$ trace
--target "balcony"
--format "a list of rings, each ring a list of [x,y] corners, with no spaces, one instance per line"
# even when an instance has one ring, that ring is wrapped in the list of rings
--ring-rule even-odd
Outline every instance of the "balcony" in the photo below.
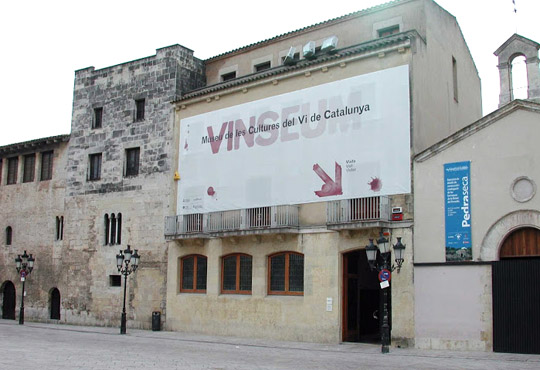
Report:
[[[255,208],[197,214],[170,216],[165,217],[165,237],[169,240],[175,239],[206,238],[230,236],[251,235],[257,235],[271,233],[294,233],[298,231],[299,222],[298,217],[298,206],[288,205],[281,206],[261,207]]]
[[[350,199],[327,202],[327,227],[334,230],[345,229],[355,229],[375,227],[383,227],[388,226],[391,216],[390,198],[386,196],[379,196],[375,197],[371,197]]]

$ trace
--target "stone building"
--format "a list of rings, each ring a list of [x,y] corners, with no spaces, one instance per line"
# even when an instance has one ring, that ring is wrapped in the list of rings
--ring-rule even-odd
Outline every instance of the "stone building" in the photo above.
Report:
[[[413,273],[413,199],[410,163],[411,157],[481,116],[480,81],[474,64],[455,18],[432,1],[396,1],[338,18],[222,54],[206,61],[207,86],[184,94],[175,103],[175,143],[179,175],[175,183],[177,198],[172,200],[166,230],[168,240],[167,317],[166,327],[172,330],[320,342],[359,341],[380,341],[380,321],[383,309],[377,271],[370,271],[364,248],[382,232],[392,245],[401,237],[406,247],[404,266],[391,280],[392,337],[396,344],[413,345],[415,333]],[[360,107],[355,116],[350,114],[352,106]]]
[[[99,325],[118,325],[121,308],[121,281],[114,262],[118,250],[130,245],[141,254],[141,268],[129,279],[129,326],[148,328],[152,311],[161,311],[165,329],[204,333],[320,342],[379,341],[383,307],[377,271],[369,269],[365,246],[382,235],[393,245],[399,237],[406,246],[404,264],[389,286],[392,338],[399,345],[415,344],[415,292],[413,281],[414,219],[411,161],[414,156],[481,117],[480,78],[455,18],[431,0],[399,0],[323,22],[201,61],[190,50],[177,45],[157,50],[154,56],[98,70],[91,68],[76,71],[71,136],[34,141],[1,147],[2,178],[0,196],[7,210],[0,215],[0,229],[13,236],[0,253],[0,291],[11,318],[18,278],[12,260],[25,249],[38,259],[28,287],[27,312],[31,320],[59,320],[51,304],[59,305],[60,322]],[[54,150],[56,171],[49,182],[13,180],[13,165],[23,171],[26,155]],[[44,210],[32,212],[37,203]]]
[[[119,250],[131,245],[143,257],[141,267],[130,280],[129,299],[130,324],[139,327],[150,328],[152,311],[162,311],[165,315],[166,257],[167,248],[163,235],[163,217],[167,214],[171,192],[168,180],[173,176],[173,120],[171,103],[184,92],[204,85],[204,63],[193,56],[193,51],[178,45],[157,49],[156,55],[98,70],[91,67],[76,71],[75,78],[71,135],[0,147],[0,156],[4,165],[0,194],[3,208],[0,220],[3,230],[12,229],[12,241],[1,252],[0,280],[11,288],[18,280],[12,259],[26,249],[36,257],[36,267],[28,283],[27,317],[36,320],[58,319],[62,322],[95,325],[117,325],[121,311],[123,282],[116,268],[115,257]],[[35,176],[26,180],[26,171],[33,171],[34,163],[27,158],[35,158],[37,172],[41,171],[40,158],[52,151],[54,162],[48,162],[52,168],[52,179]],[[61,306],[59,318],[51,315],[51,292],[55,289],[55,296],[60,295]],[[58,217],[62,226],[61,238],[56,230]],[[16,169],[12,176],[12,162]]]
[[[537,190],[540,174],[538,163],[540,156],[536,138],[540,136],[540,75],[538,54],[539,44],[515,33],[496,52],[501,79],[500,108],[451,135],[416,155],[414,162],[415,202],[414,268],[415,282],[415,331],[416,345],[421,348],[483,350],[525,353],[540,353],[539,288],[540,257],[540,201]],[[511,64],[515,57],[525,55],[528,74],[528,99],[514,101]],[[461,247],[470,252],[461,257],[454,254],[453,250]],[[464,167],[448,176],[447,171]]]

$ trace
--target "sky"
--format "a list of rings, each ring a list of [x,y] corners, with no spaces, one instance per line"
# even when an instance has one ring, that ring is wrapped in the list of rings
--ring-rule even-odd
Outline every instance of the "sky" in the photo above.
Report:
[[[356,11],[387,2],[383,0],[336,0],[317,4],[312,0],[273,0],[264,4],[252,0],[204,1],[178,0],[174,1],[106,0],[81,1],[77,0],[21,0],[3,2],[0,6],[0,101],[0,146],[45,137],[70,133],[74,71],[91,65],[98,69],[153,55],[159,47],[180,44],[193,50],[196,57],[206,59],[237,48]],[[497,60],[493,52],[515,32],[540,43],[540,28],[538,24],[540,0],[515,0],[517,13],[511,0],[440,0],[436,2],[456,17],[476,64],[482,83],[483,111],[486,115],[497,108],[499,91]]]

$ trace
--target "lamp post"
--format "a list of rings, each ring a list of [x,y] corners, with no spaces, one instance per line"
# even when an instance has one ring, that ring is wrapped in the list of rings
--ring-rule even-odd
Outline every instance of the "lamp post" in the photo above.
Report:
[[[22,284],[21,302],[19,318],[19,324],[22,325],[24,324],[24,307],[25,285],[25,281],[27,276],[32,272],[34,265],[35,259],[32,254],[28,255],[26,249],[21,257],[20,253],[15,259],[16,267],[17,272],[19,273]]]
[[[385,238],[382,231],[377,242],[378,246],[374,245],[373,239],[369,239],[369,244],[366,248],[367,257],[371,270],[376,269],[379,273],[379,279],[381,283],[383,306],[383,312],[381,332],[381,353],[388,353],[391,340],[390,333],[388,303],[388,292],[389,282],[391,278],[391,274],[396,268],[399,273],[403,263],[405,246],[401,242],[401,237],[397,237],[397,243],[393,246],[396,265],[393,265],[391,261],[391,253],[388,239]],[[377,252],[380,251],[381,258],[377,261]]]
[[[140,257],[137,252],[137,250],[132,251],[129,245],[122,253],[122,249],[116,256],[118,272],[124,275],[124,286],[123,307],[121,321],[120,334],[126,334],[126,299],[127,277],[138,268]]]

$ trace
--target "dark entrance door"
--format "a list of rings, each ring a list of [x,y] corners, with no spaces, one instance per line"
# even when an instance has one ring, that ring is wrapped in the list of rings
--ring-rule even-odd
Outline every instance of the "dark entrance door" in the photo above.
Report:
[[[507,237],[500,251],[500,261],[494,262],[492,271],[493,287],[493,349],[497,352],[540,354],[540,231],[533,228],[523,228],[515,231]]]
[[[54,320],[60,320],[60,293],[58,289],[57,288],[53,288],[51,292],[50,301],[50,318]]]
[[[343,341],[378,343],[380,342],[380,320],[381,316],[380,301],[380,288],[376,271],[371,271],[367,259],[365,250],[357,250],[343,255],[343,310],[342,335]]]
[[[2,290],[3,294],[2,311],[2,319],[10,319],[15,320],[16,293],[14,284],[10,281],[3,282]]]

